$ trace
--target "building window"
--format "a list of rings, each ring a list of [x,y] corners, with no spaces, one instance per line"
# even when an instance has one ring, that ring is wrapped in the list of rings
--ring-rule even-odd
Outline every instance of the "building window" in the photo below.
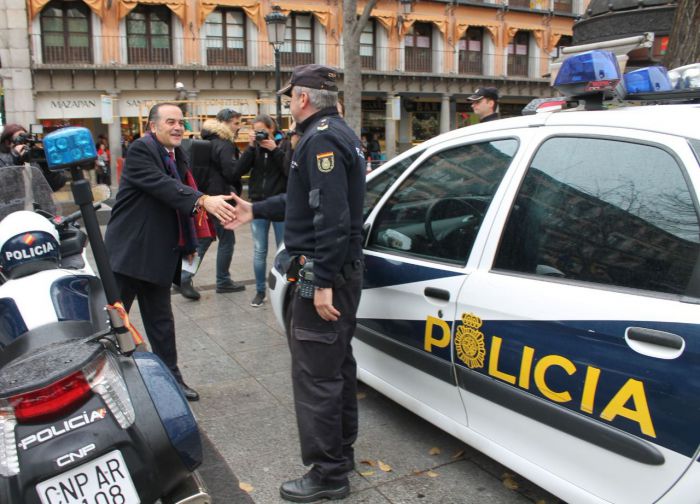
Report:
[[[484,29],[480,27],[474,27],[468,29],[464,35],[459,41],[459,73],[468,74],[483,74],[483,43]]]
[[[554,0],[553,4],[553,8],[554,12],[559,13],[566,13],[571,14],[573,11],[573,0]]]
[[[229,9],[217,9],[208,16],[205,25],[207,56],[207,65],[246,65],[245,34],[245,16],[242,11]]]
[[[365,69],[376,69],[376,25],[374,20],[368,20],[360,36],[360,52],[362,68]]]
[[[573,42],[572,41],[572,37],[567,35],[562,35],[556,45],[556,52],[554,56],[558,58],[562,56],[562,48],[571,46]]]
[[[132,64],[146,63],[151,64],[172,64],[171,35],[170,31],[171,17],[170,11],[167,7],[158,5],[150,6],[140,5],[128,14],[126,21],[128,57],[128,62]]]
[[[406,71],[419,72],[432,72],[432,24],[415,22],[410,28],[406,34],[405,39],[405,67]]]
[[[518,31],[508,45],[508,76],[528,76],[529,37],[529,33],[525,31]]]
[[[290,13],[287,20],[286,40],[281,49],[281,65],[293,66],[314,63],[313,45],[314,46],[313,32],[314,24],[312,14],[306,14]]]
[[[42,39],[42,59],[44,63],[92,63],[90,15],[90,10],[82,1],[56,0],[47,5],[41,12],[40,19]]]

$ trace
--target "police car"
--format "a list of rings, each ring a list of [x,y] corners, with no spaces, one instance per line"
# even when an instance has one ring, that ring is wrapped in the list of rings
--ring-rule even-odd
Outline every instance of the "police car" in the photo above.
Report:
[[[700,501],[700,153],[700,104],[625,106],[606,111],[576,110],[541,113],[454,130],[405,152],[368,177],[365,210],[365,275],[354,345],[361,380],[436,425],[571,503],[696,503]],[[292,290],[285,280],[284,251],[280,251],[269,279],[272,305],[279,323],[284,325]],[[613,89],[620,76],[603,75],[594,60],[595,78],[584,79],[586,64],[576,59],[577,68],[559,71],[582,91]]]

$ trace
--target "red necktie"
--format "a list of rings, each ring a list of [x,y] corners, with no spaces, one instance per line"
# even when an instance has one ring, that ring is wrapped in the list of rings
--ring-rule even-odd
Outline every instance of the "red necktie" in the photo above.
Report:
[[[168,156],[169,154],[170,159],[174,161],[175,160],[175,156],[173,151],[168,151]]]

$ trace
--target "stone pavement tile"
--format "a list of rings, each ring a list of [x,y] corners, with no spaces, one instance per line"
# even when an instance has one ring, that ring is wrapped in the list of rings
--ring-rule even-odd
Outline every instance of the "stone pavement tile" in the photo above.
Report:
[[[397,501],[390,500],[383,496],[377,489],[371,488],[359,491],[356,491],[351,480],[351,493],[347,498],[343,500],[343,504],[389,504]]]
[[[565,504],[563,501],[501,464],[480,452],[476,452],[474,456],[469,461],[484,471],[501,480],[508,478],[518,486],[517,492],[526,497],[534,502],[540,502],[548,504]]]
[[[248,377],[248,373],[237,363],[229,356],[225,354],[217,354],[207,349],[207,351],[188,355],[181,352],[178,355],[179,366],[187,384],[199,390],[202,386],[211,386],[218,387]]]
[[[286,345],[286,339],[280,334],[262,324],[250,324],[242,320],[231,321],[229,317],[223,316],[200,321],[199,324],[224,351],[235,357],[240,352],[255,349],[268,349],[282,345]]]
[[[255,417],[260,416],[260,412],[276,405],[277,401],[267,390],[254,379],[250,377],[218,384],[208,384],[198,386],[197,390],[200,394],[200,400],[191,404],[193,410],[197,415],[199,421],[204,422],[218,423],[225,427],[232,423],[238,423],[238,420],[223,417],[232,417],[244,414],[251,414]],[[216,446],[220,448],[219,444],[212,438]],[[248,417],[243,421],[249,421]]]
[[[199,424],[228,463],[251,464],[259,462],[261,458],[267,460],[276,458],[280,453],[293,454],[298,457],[299,450],[298,433],[294,413],[275,402],[262,409],[243,411],[237,414],[238,405],[234,403],[229,405],[230,409],[228,416],[212,416],[208,406],[201,400],[201,404],[191,403],[202,413],[198,419]],[[231,465],[237,475],[237,468]]]
[[[291,378],[291,372],[288,367],[283,371],[279,371],[275,373],[262,375],[257,377],[257,380],[278,400],[280,404],[286,406],[290,411],[294,412],[294,405],[293,392]]]
[[[283,370],[287,371],[287,376],[291,367],[291,358],[288,346],[286,342],[280,342],[279,344],[273,345],[266,348],[258,348],[247,350],[242,350],[232,354],[232,357],[252,376],[259,378],[266,375],[277,373]]]
[[[505,487],[499,479],[493,478],[469,461],[458,461],[434,469],[430,472],[415,474],[384,484],[377,488],[380,493],[388,497],[392,503],[412,504],[506,504],[529,503],[530,501]]]
[[[184,298],[181,295],[173,296],[173,308],[176,308],[188,317],[194,320],[206,319],[228,313],[232,312],[235,307],[232,303],[231,299],[225,295],[217,294],[212,290],[202,290],[200,300],[195,301]]]

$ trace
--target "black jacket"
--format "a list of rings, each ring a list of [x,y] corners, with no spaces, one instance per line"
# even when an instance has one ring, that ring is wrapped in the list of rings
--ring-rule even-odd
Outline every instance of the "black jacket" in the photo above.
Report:
[[[232,187],[237,194],[241,195],[242,187],[240,177],[235,175],[235,167],[241,154],[235,143],[233,132],[224,124],[214,119],[204,121],[201,134],[202,138],[211,142],[211,164],[208,173],[208,182],[205,188],[200,182],[200,178],[195,171],[194,174],[198,187],[201,191],[211,195],[230,194]]]
[[[499,114],[495,112],[491,114],[480,119],[480,123],[488,122],[500,119],[500,115]]]
[[[178,244],[180,233],[177,210],[190,214],[202,193],[194,190],[171,176],[163,161],[160,144],[149,144],[144,137],[135,141],[129,149],[122,173],[119,188],[105,235],[105,242],[113,271],[131,277],[163,286],[179,283],[182,256]],[[187,160],[184,151],[178,147],[175,151],[177,167],[182,177],[187,169]]]
[[[284,150],[279,147],[272,151],[262,148],[257,144],[247,148],[240,157],[235,170],[235,175],[240,178],[250,172],[248,186],[249,200],[254,201],[259,201],[286,191],[288,171],[289,167],[284,164]]]
[[[290,169],[287,193],[253,205],[253,216],[279,220],[284,213],[285,225],[284,244],[291,255],[304,254],[314,259],[314,284],[319,287],[331,287],[344,264],[362,258],[362,228],[366,162],[362,154],[360,141],[355,134],[338,114],[336,107],[329,107],[316,113],[297,126],[302,135],[295,149]]]

